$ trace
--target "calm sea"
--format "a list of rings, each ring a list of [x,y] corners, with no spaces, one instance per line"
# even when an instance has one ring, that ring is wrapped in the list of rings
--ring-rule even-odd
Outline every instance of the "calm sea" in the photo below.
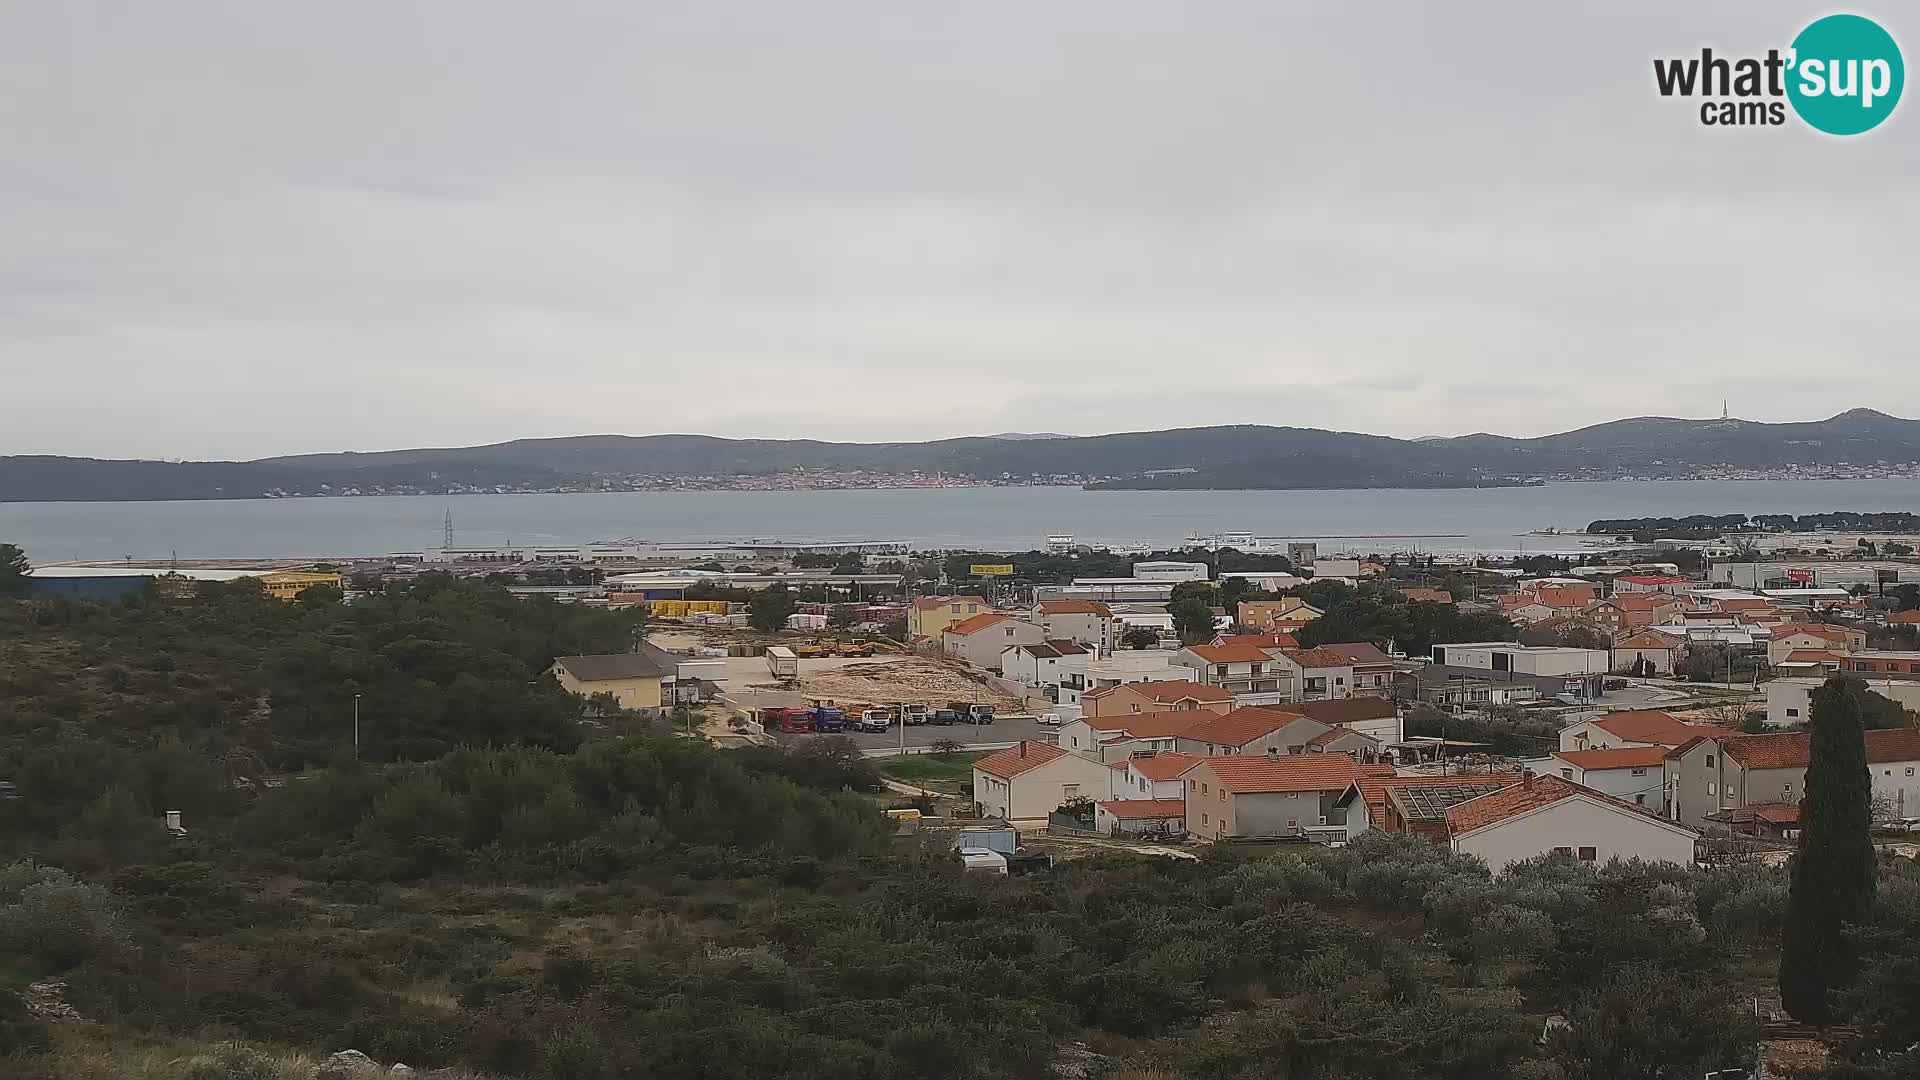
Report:
[[[449,510],[460,546],[560,545],[627,537],[674,541],[716,539],[900,540],[925,547],[1031,550],[1049,533],[1072,532],[1082,541],[1176,544],[1192,533],[1251,532],[1264,537],[1321,540],[1323,550],[1526,552],[1577,550],[1575,538],[1528,534],[1551,527],[1575,531],[1598,518],[1737,513],[1812,513],[1830,511],[1920,511],[1920,479],[1840,481],[1702,481],[1571,483],[1529,488],[1425,490],[1090,492],[1074,488],[993,488],[803,492],[702,492],[443,496],[122,503],[0,503],[0,541],[21,544],[35,561],[179,558],[282,558],[376,556],[437,546]]]

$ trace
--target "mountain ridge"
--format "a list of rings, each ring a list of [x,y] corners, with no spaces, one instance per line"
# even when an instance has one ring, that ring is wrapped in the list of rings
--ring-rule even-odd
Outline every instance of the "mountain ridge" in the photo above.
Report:
[[[1751,470],[1920,463],[1920,422],[1857,407],[1821,420],[1770,423],[1729,418],[1630,417],[1531,438],[1486,433],[1413,439],[1303,427],[1243,424],[1189,427],[1083,436],[1007,433],[916,442],[848,443],[809,439],[735,439],[688,433],[645,435],[602,434],[518,439],[473,446],[284,455],[243,461],[164,461],[29,455],[0,457],[0,502],[254,498],[280,495],[445,492],[484,490],[621,490],[758,483],[802,470],[851,478],[932,476],[962,482],[1073,482],[1114,489],[1250,489],[1484,486],[1523,483],[1537,477],[1593,479],[1623,476],[1673,477],[1718,468]]]

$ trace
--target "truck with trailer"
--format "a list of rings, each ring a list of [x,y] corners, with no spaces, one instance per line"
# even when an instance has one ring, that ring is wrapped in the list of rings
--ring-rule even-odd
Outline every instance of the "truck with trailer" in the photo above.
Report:
[[[770,646],[765,653],[769,673],[776,679],[787,680],[797,679],[799,674],[798,658],[792,650],[784,646]]]
[[[837,707],[822,705],[812,710],[810,716],[813,732],[818,733],[841,733],[848,729],[849,723],[844,712]]]

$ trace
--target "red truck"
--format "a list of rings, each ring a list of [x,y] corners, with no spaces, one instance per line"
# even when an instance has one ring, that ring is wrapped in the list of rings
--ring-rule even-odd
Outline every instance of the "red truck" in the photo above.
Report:
[[[800,734],[813,732],[813,724],[810,711],[802,708],[769,708],[762,710],[761,716],[763,728],[768,731]]]

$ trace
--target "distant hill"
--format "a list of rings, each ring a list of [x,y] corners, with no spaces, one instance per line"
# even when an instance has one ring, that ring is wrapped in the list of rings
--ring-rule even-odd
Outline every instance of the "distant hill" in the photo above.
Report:
[[[716,486],[798,469],[894,475],[918,472],[987,481],[1066,479],[1104,488],[1160,489],[1462,487],[1513,484],[1540,477],[1688,476],[1716,467],[1751,469],[1920,462],[1920,422],[1857,408],[1825,420],[1784,424],[1642,416],[1527,440],[1489,434],[1413,440],[1306,428],[1236,425],[1088,436],[1016,433],[912,443],[836,443],[811,440],[728,439],[698,435],[603,435],[517,440],[483,446],[299,455],[240,462],[119,461],[41,456],[0,457],[0,501],[212,499],[298,494],[492,490],[579,490],[671,484]]]

